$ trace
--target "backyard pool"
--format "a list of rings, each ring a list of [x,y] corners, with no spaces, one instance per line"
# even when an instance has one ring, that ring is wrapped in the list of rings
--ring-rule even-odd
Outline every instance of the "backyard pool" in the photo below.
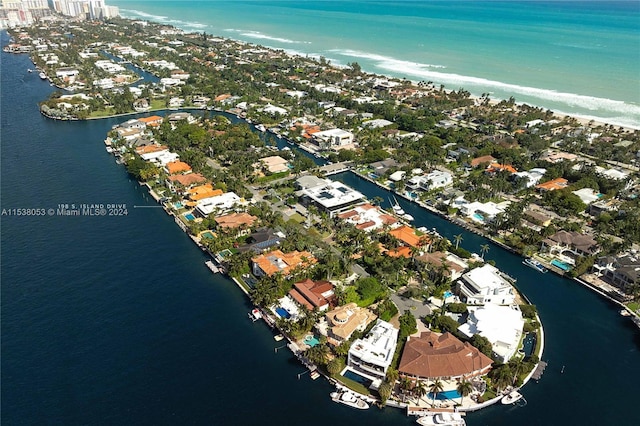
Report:
[[[292,316],[291,315],[288,311],[281,307],[277,307],[275,311],[276,311],[277,315],[281,317],[281,318],[288,319]]]
[[[566,272],[567,270],[568,272],[571,268],[572,267],[568,264],[563,262],[556,259],[553,259],[551,262],[552,265],[557,267],[561,269]]]
[[[474,213],[473,216],[473,218],[481,222],[484,222],[484,218],[483,215],[482,215],[478,213]]]
[[[348,369],[342,374],[344,377],[354,381],[363,385],[366,387],[368,387],[372,384],[371,380],[352,371]]]
[[[460,392],[459,394],[457,390],[447,390],[449,391],[438,392],[435,399],[438,400],[448,400],[461,397]],[[427,395],[429,399],[433,399],[433,395],[430,391]]]
[[[193,214],[189,213],[188,213],[183,216],[189,221],[193,221],[195,218]]]
[[[311,335],[308,335],[304,338],[303,343],[311,347],[313,347],[320,343],[319,342],[319,341],[315,336]]]
[[[201,237],[207,239],[213,240],[214,238],[214,236],[212,232],[210,231],[206,231],[201,233]]]

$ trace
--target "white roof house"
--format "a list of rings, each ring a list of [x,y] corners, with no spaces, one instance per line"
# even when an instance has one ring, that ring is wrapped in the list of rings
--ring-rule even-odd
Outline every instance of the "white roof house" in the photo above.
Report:
[[[305,203],[309,204],[314,203],[321,209],[326,211],[332,214],[338,210],[360,202],[364,198],[363,194],[351,188],[340,182],[327,179],[325,184],[301,190],[299,193]]]
[[[388,322],[378,319],[376,323],[366,337],[354,341],[351,346],[348,353],[348,367],[354,370],[358,373],[368,376],[373,379],[384,379],[388,368],[392,361],[396,348],[399,330],[395,328]]]
[[[596,192],[590,188],[583,188],[579,190],[573,191],[571,192],[578,196],[585,205],[588,205],[598,200],[602,195]]]
[[[518,178],[527,179],[526,184],[527,187],[532,187],[537,185],[546,172],[546,169],[542,168],[533,168],[532,170],[526,171],[517,172],[513,175]]]
[[[141,156],[144,160],[152,162],[158,164],[162,167],[171,162],[179,160],[179,155],[175,153],[171,152],[167,150],[142,154]]]
[[[262,110],[262,111],[271,115],[275,115],[278,114],[283,115],[287,114],[287,110],[285,108],[279,107],[269,104],[267,104]]]
[[[468,304],[475,305],[490,303],[501,305],[506,305],[513,304],[515,299],[515,294],[512,285],[504,278],[499,270],[490,264],[486,264],[481,267],[473,269],[462,276],[457,285],[461,298]]]
[[[198,203],[195,210],[200,216],[205,217],[216,210],[227,210],[233,207],[237,203],[241,200],[239,196],[233,192],[228,192],[218,196],[205,198],[201,200]]]
[[[413,189],[419,189],[427,191],[448,186],[453,183],[453,175],[445,171],[435,170],[425,175],[412,177],[407,183],[407,186]]]
[[[499,214],[504,212],[506,208],[510,203],[509,201],[504,201],[504,202],[497,204],[493,202],[479,203],[481,202],[464,203],[459,206],[461,213],[480,223],[487,223],[492,221]]]
[[[342,146],[350,144],[353,142],[354,136],[351,132],[336,128],[337,129],[332,129],[318,132],[314,133],[313,136],[320,146],[324,148],[329,148],[333,146]]]
[[[377,128],[382,128],[393,124],[394,123],[390,121],[385,119],[374,119],[372,120],[364,121],[362,124],[363,127],[374,129]]]
[[[459,327],[458,330],[469,338],[476,334],[478,334],[486,338],[491,342],[494,355],[503,363],[507,362],[517,351],[522,333],[524,322],[520,309],[516,306],[501,306],[493,304],[486,304],[488,305],[477,307],[470,307],[467,322]]]

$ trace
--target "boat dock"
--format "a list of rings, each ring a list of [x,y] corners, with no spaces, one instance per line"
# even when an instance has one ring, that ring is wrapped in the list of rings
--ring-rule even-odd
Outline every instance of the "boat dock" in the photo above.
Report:
[[[350,160],[345,162],[338,163],[332,164],[328,164],[319,168],[321,173],[325,176],[328,176],[348,171],[352,169],[353,164]]]
[[[532,375],[532,378],[537,381],[540,379],[548,363],[544,361],[540,361]]]
[[[219,268],[210,260],[208,261],[206,261],[205,264],[213,273],[217,273],[221,272]]]

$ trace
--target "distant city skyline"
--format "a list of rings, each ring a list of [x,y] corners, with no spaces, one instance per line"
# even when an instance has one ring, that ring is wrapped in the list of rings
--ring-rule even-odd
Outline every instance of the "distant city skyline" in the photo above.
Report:
[[[106,5],[104,0],[0,0],[0,28],[14,27],[18,26],[31,25],[36,22],[43,19],[49,19],[53,16],[53,12],[66,16],[79,19],[92,19],[90,20],[103,19],[119,16],[119,7]]]

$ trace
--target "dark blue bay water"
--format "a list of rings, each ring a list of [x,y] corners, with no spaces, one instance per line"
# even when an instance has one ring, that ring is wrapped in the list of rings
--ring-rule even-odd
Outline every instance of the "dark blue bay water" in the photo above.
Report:
[[[32,65],[27,57],[1,53],[1,208],[54,208],[61,203],[126,203],[129,213],[126,217],[1,217],[2,425],[150,425],[173,424],[210,425],[340,425],[356,422],[368,425],[413,424],[401,411],[393,409],[356,411],[329,401],[330,385],[321,379],[313,383],[307,375],[297,377],[304,369],[287,350],[278,350],[271,333],[262,323],[250,323],[245,314],[251,309],[247,298],[230,282],[207,271],[202,253],[160,208],[133,208],[156,205],[105,151],[102,140],[112,125],[124,119],[66,123],[49,121],[39,115],[37,105],[51,90],[48,84],[26,71]],[[547,335],[545,355],[550,364],[540,383],[528,384],[523,391],[530,404],[518,409],[497,406],[468,416],[468,425],[616,424],[640,419],[634,405],[640,369],[640,336],[617,312],[616,308],[573,282],[521,267],[519,259],[493,246],[486,257],[496,259],[498,266],[517,277],[519,287],[538,305]],[[408,204],[405,209],[416,218],[416,224],[436,228],[449,238],[461,230]],[[348,174],[340,177],[372,197],[381,190]],[[485,240],[464,231],[463,247],[476,251]]]

